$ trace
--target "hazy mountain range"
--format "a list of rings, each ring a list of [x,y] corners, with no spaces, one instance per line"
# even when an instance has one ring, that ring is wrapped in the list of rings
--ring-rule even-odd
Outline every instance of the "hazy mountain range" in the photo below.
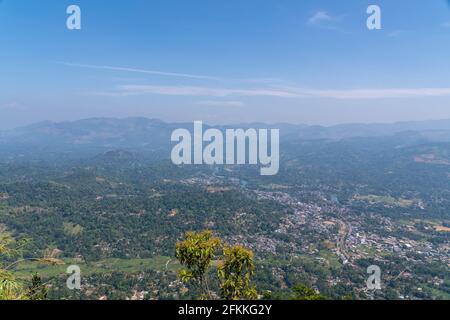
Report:
[[[0,131],[0,147],[17,148],[31,147],[48,148],[56,147],[60,148],[93,147],[116,148],[148,148],[153,150],[166,147],[171,144],[170,137],[173,130],[179,128],[192,129],[193,123],[167,123],[159,120],[143,118],[127,118],[123,119],[107,118],[92,118],[70,122],[42,122],[10,130]],[[216,126],[220,129],[231,128],[279,128],[282,142],[301,140],[338,140],[359,137],[381,137],[399,135],[406,135],[418,140],[431,141],[450,141],[450,119],[443,120],[412,122],[404,122],[389,124],[346,124],[327,127],[289,124],[284,123],[272,124],[255,123],[224,126]]]

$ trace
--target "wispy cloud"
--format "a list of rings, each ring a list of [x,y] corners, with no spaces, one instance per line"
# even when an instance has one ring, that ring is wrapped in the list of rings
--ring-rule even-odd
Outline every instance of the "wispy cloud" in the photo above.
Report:
[[[93,65],[87,64],[82,64],[67,62],[55,62],[58,64],[63,65],[69,67],[74,67],[91,69],[127,72],[136,73],[148,74],[152,75],[172,77],[185,78],[193,79],[210,80],[220,80],[220,78],[210,76],[193,74],[181,73],[152,70],[138,68],[134,68],[117,66]]]
[[[450,96],[450,88],[398,88],[364,89],[313,89],[284,85],[282,80],[275,78],[264,78],[256,79],[248,78],[246,79],[232,79],[235,85],[239,83],[240,87],[220,87],[204,86],[170,85],[123,84],[110,91],[99,92],[95,94],[104,96],[119,97],[147,95],[186,96],[215,98],[238,97],[268,97],[297,99],[302,98],[317,98],[347,100],[359,100],[382,99],[427,97],[445,97]],[[135,68],[81,64],[66,62],[57,62],[62,65],[73,67],[140,73],[172,77],[194,79],[230,81],[231,79],[194,74],[167,72]],[[219,101],[206,99],[196,103],[201,105],[218,106],[243,106],[242,102],[235,100]],[[325,12],[319,11],[310,19],[310,23],[321,23],[325,21],[336,20]],[[403,32],[399,29],[391,33],[391,37]],[[0,108],[13,108],[15,104],[9,104]],[[253,85],[259,87],[247,87]]]
[[[338,15],[333,15],[325,11],[316,11],[307,21],[307,25],[313,27],[329,30],[340,31],[344,32],[345,30],[340,25],[345,16],[344,15],[336,16]]]
[[[319,98],[345,100],[363,100],[384,99],[407,98],[430,97],[443,97],[450,96],[450,88],[397,88],[375,89],[331,89],[327,90],[319,89],[309,89],[293,87],[255,88],[242,89],[183,86],[134,85],[122,85],[112,92],[102,92],[97,94],[111,96],[159,95],[180,96],[214,97],[216,98],[245,96],[248,97],[257,97],[296,98]]]
[[[266,96],[288,98],[298,97],[300,94],[274,88],[261,88],[243,89],[225,88],[209,87],[187,86],[169,86],[147,85],[123,85],[118,87],[117,91],[112,93],[112,95],[124,96],[131,95],[153,94],[177,96],[189,96],[212,97],[243,96]]]
[[[221,107],[241,107],[245,105],[243,102],[239,101],[221,101],[208,100],[204,101],[199,101],[195,104],[204,106]]]
[[[5,104],[0,104],[0,110],[25,110],[25,108],[20,102],[16,101],[11,101],[13,102],[3,103]]]
[[[83,64],[68,62],[64,62],[58,61],[54,63],[68,67],[72,67],[89,69],[104,70],[122,72],[137,73],[161,76],[174,77],[189,79],[206,80],[214,81],[248,83],[254,83],[267,84],[280,83],[285,82],[281,79],[277,78],[231,78],[194,74],[190,74],[174,72],[159,71],[155,70],[150,70],[142,68],[134,68],[118,66],[95,65],[93,64]],[[133,81],[137,82],[136,79],[120,77],[113,77],[112,79],[116,81],[124,80],[125,81]]]
[[[390,37],[399,37],[407,33],[406,32],[405,30],[395,30],[388,33],[389,38]]]
[[[441,97],[450,96],[450,88],[394,88],[392,89],[374,89],[342,90],[316,90],[311,92],[312,96],[327,98],[352,100],[355,99],[377,99],[400,98],[436,97]]]
[[[325,22],[328,22],[336,20],[328,13],[324,11],[319,11],[315,13],[309,18],[307,23],[310,25],[319,25]]]
[[[446,21],[448,22],[445,22],[441,24],[441,27],[446,28],[450,28],[450,21]]]

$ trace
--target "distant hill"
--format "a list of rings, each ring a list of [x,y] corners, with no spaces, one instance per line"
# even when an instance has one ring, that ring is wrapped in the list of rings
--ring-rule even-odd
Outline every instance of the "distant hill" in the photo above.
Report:
[[[118,149],[124,148],[131,149],[140,149],[144,148],[150,151],[167,148],[171,145],[170,138],[172,131],[177,128],[192,128],[192,123],[167,123],[159,120],[143,118],[127,118],[123,119],[105,118],[93,118],[70,122],[42,122],[12,130],[0,131],[0,150],[47,149],[52,151],[63,150],[71,150],[91,148]],[[450,141],[450,120],[444,120],[394,123],[390,124],[346,124],[328,127],[286,124],[267,124],[259,123],[223,126],[219,126],[220,129],[231,128],[279,128],[281,133],[282,141],[286,142],[300,140],[338,140],[359,137],[376,137],[400,135],[406,135],[415,139],[431,141]]]
[[[390,136],[409,133],[412,134],[416,134],[429,140],[444,141],[450,141],[450,119],[446,120],[423,121],[411,122],[401,122],[389,124],[345,124],[328,127],[318,126],[313,126],[299,127],[297,131],[292,133],[288,138],[313,139],[328,139],[337,140],[356,137],[371,137]]]
[[[81,145],[87,146],[92,145],[99,146],[122,147],[142,147],[150,145],[157,148],[162,143],[167,141],[167,135],[171,132],[172,128],[170,125],[160,121],[141,118],[115,119],[106,118],[94,118],[70,122],[62,122],[58,123],[50,122],[42,122],[28,126],[2,132],[0,139],[0,144],[8,144],[37,145],[54,146],[66,144],[74,146]]]

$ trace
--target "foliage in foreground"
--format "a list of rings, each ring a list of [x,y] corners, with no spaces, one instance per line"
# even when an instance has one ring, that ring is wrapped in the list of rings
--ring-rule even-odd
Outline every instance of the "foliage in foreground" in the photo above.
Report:
[[[223,245],[221,239],[214,237],[211,231],[207,230],[200,232],[187,232],[184,240],[177,243],[175,255],[182,265],[187,267],[179,272],[180,279],[185,283],[192,282],[200,288],[201,294],[200,299],[212,299],[213,295],[208,284],[208,273],[213,261],[219,260],[217,268],[217,277],[219,282],[221,297],[228,300],[253,299],[257,298],[256,288],[250,284],[254,271],[253,253],[251,250],[238,246]],[[223,251],[222,256],[215,256],[220,247]]]
[[[15,278],[14,274],[10,271],[10,267],[12,264],[7,262],[1,263],[2,260],[10,261],[13,257],[17,257],[20,253],[20,249],[25,244],[21,243],[17,243],[9,234],[5,233],[0,233],[0,258],[2,258],[0,261],[0,300],[21,300],[26,298],[25,290],[24,290],[23,285],[19,280]]]
[[[16,278],[14,274],[11,270],[18,264],[25,261],[32,260],[40,261],[46,263],[55,264],[60,263],[58,260],[51,257],[40,259],[24,259],[22,256],[22,250],[30,241],[26,239],[17,241],[7,232],[0,232],[0,300],[43,300],[47,298],[47,289],[38,274],[33,274],[31,284],[28,288],[23,282]]]
[[[223,255],[222,260],[219,264],[218,269],[218,275],[222,297],[228,300],[255,299],[257,298],[257,292],[255,287],[251,285],[251,279],[254,273],[254,269],[253,252],[250,250],[240,246],[228,247],[230,246],[225,246],[223,250]]]
[[[211,231],[204,231],[199,233],[191,232],[187,232],[185,236],[185,240],[176,244],[176,250],[175,255],[182,265],[186,266],[186,269],[180,270],[179,276],[182,281],[186,283],[192,280],[199,287],[202,293],[202,297],[211,299],[211,292],[210,292],[208,279],[206,273],[212,262],[218,249],[221,244],[221,239],[214,237]]]

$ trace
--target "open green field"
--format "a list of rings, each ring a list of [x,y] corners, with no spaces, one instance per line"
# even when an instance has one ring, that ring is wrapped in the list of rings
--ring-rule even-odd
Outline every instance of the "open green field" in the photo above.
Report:
[[[411,199],[413,200],[399,198],[399,199],[389,196],[388,196],[366,195],[368,196],[355,196],[355,200],[359,200],[368,202],[373,204],[377,204],[379,203],[394,206],[398,206],[403,208],[407,208],[410,207],[416,203],[420,201],[421,200],[415,199]]]
[[[340,269],[342,266],[342,264],[336,254],[328,250],[320,250],[319,252],[319,256],[324,259],[331,269]]]
[[[167,270],[170,271],[178,271],[180,267],[176,260],[169,257],[161,256],[156,256],[156,257],[145,259],[123,259],[111,258],[87,263],[81,262],[75,259],[64,259],[64,265],[49,265],[39,262],[24,262],[17,266],[15,270],[16,274],[19,278],[29,278],[32,273],[36,272],[45,278],[56,277],[62,274],[66,274],[67,267],[71,265],[78,265],[81,269],[82,274],[86,275],[116,272],[136,273],[148,270],[161,271]]]

